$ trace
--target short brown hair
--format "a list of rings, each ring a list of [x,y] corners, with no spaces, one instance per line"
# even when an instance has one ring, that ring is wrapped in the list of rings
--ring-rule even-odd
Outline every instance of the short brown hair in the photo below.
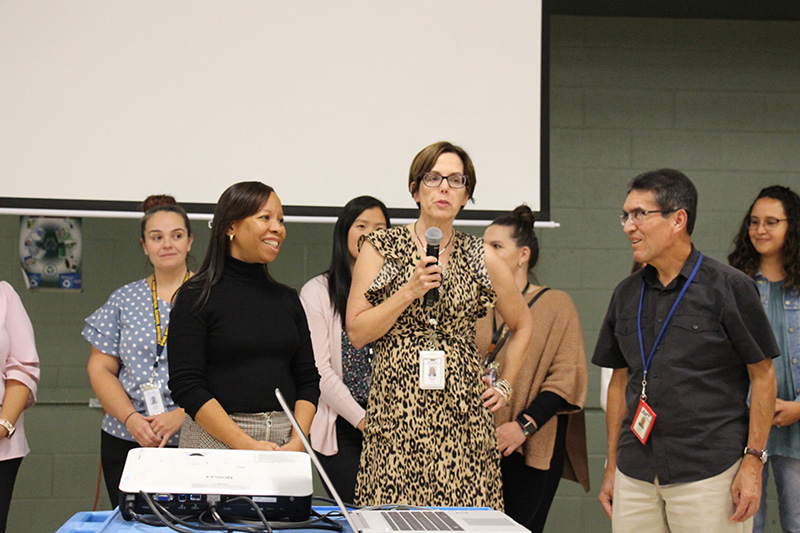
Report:
[[[473,164],[467,152],[462,148],[446,141],[441,141],[423,148],[415,157],[410,167],[409,174],[409,189],[412,195],[417,194],[423,174],[430,171],[435,165],[440,155],[444,153],[455,153],[461,160],[464,167],[464,173],[467,179],[466,188],[469,199],[474,203],[473,195],[476,185],[476,176]]]

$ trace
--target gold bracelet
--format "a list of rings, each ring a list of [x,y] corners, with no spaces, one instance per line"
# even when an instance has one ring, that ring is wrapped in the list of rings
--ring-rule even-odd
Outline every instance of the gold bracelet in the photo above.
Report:
[[[506,403],[509,403],[512,393],[512,388],[506,379],[498,379],[493,386],[503,397]]]

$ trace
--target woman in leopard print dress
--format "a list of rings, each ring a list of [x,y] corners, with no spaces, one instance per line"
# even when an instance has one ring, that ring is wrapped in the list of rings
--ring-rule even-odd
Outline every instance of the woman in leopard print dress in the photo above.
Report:
[[[356,491],[357,502],[366,506],[392,503],[433,506],[485,506],[502,510],[502,494],[497,445],[491,414],[506,403],[505,391],[484,382],[481,360],[474,341],[476,322],[497,299],[498,310],[512,331],[502,378],[512,381],[522,361],[531,333],[530,316],[507,266],[479,238],[455,231],[452,224],[459,211],[472,197],[476,181],[472,162],[464,150],[444,141],[424,148],[413,160],[409,175],[409,191],[420,208],[420,218],[412,224],[375,232],[365,237],[354,271],[347,311],[347,334],[355,347],[375,341],[372,380],[364,433],[365,439]],[[444,351],[443,380],[443,389],[421,389],[421,351],[438,350]],[[426,257],[425,231],[437,226],[443,234],[439,257]],[[440,287],[440,299],[432,307],[423,306],[423,297],[429,289]]]

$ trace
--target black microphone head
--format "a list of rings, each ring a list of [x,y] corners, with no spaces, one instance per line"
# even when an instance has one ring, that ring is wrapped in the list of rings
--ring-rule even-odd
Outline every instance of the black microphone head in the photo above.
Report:
[[[443,233],[439,228],[435,227],[430,227],[425,233],[425,238],[428,245],[438,246],[441,242],[443,238]]]

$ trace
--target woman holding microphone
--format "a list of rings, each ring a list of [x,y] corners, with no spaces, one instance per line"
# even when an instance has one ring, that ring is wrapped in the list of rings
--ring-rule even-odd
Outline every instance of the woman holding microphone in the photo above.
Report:
[[[420,217],[411,224],[374,232],[365,238],[355,265],[347,311],[347,330],[351,343],[358,348],[374,341],[371,387],[365,422],[364,445],[356,491],[357,504],[370,505],[393,503],[432,506],[484,506],[503,509],[499,457],[491,412],[503,406],[513,396],[510,384],[519,369],[531,334],[530,316],[508,268],[481,239],[456,231],[452,225],[458,213],[473,196],[477,178],[471,160],[465,150],[446,141],[425,147],[412,161],[408,181],[409,191],[420,209]],[[494,385],[484,378],[480,355],[474,342],[475,323],[495,301],[511,331],[505,368]],[[428,254],[428,236],[434,237],[438,229],[441,240],[437,257]],[[438,289],[438,299],[423,300],[429,290]]]

